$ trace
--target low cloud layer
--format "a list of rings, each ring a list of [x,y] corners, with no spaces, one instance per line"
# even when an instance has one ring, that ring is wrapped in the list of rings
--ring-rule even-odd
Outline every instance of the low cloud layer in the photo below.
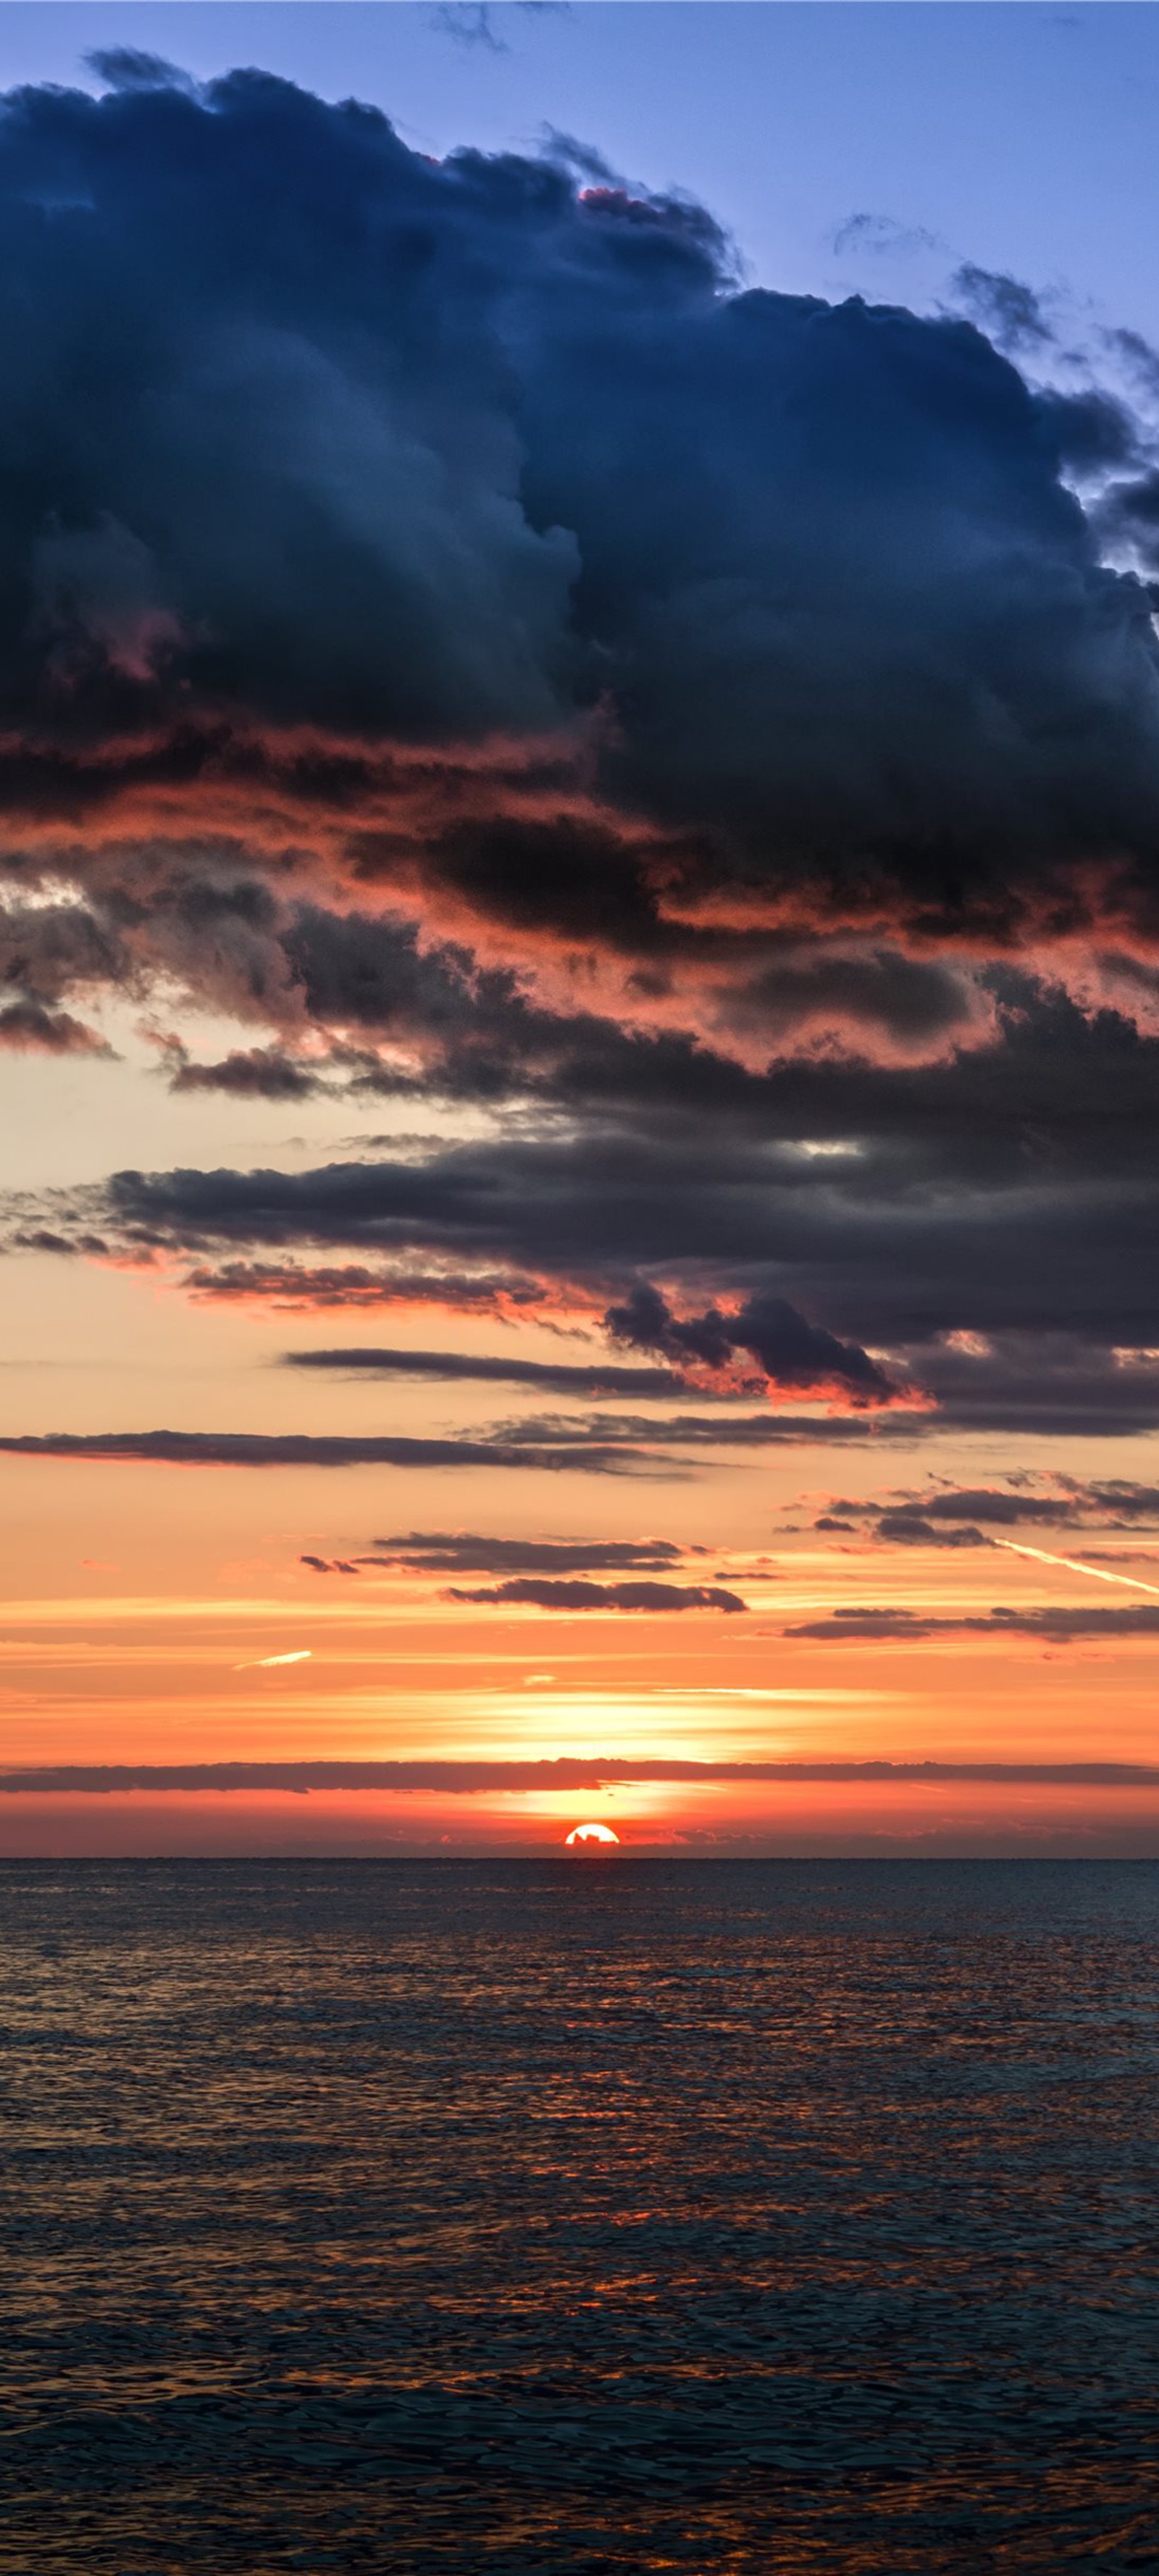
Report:
[[[292,1761],[158,1765],[61,1764],[0,1771],[0,1795],[71,1794],[115,1795],[136,1792],[239,1793],[283,1790],[296,1794],[368,1790],[473,1795],[490,1791],[517,1794],[546,1789],[576,1791],[623,1783],[665,1781],[694,1784],[714,1782],[863,1783],[948,1782],[1105,1787],[1158,1786],[1159,1767],[1132,1763],[958,1763],[934,1761],[784,1762],[727,1762],[563,1756],[545,1760]]]
[[[28,1459],[262,1469],[387,1467],[401,1469],[481,1467],[603,1474],[688,1475],[707,1453],[849,1443],[867,1435],[860,1418],[728,1414],[723,1410],[715,1416],[680,1415],[659,1421],[643,1416],[540,1417],[495,1426],[474,1437],[180,1431],[174,1430],[0,1435],[0,1453]]]
[[[1106,1015],[1091,1029],[1073,1005],[1020,1000],[1009,1016],[1009,1052],[916,1077],[812,1064],[759,1079],[669,1045],[595,1046],[565,1072],[576,1087],[566,1123],[514,1121],[471,1140],[295,1170],[118,1171],[103,1185],[8,1203],[8,1245],[159,1267],[198,1298],[289,1312],[415,1308],[582,1325],[589,1342],[557,1367],[626,1366],[629,1346],[592,1357],[591,1336],[611,1310],[673,1380],[696,1378],[708,1395],[749,1384],[783,1404],[814,1379],[826,1409],[915,1409],[924,1404],[944,1427],[1050,1438],[1127,1436],[1159,1427],[1159,1373],[1146,1260],[1151,1199],[1159,1181],[1159,1046]]]

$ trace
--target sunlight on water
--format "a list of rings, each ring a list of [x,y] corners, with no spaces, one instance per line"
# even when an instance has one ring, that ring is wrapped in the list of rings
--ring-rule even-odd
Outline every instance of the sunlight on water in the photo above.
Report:
[[[0,2371],[7,2451],[5,2568],[157,2576],[322,2567],[475,2570],[954,2571],[1153,2566],[1159,2406],[1154,2216],[1159,2175],[1159,1867],[1143,1864],[632,1864],[599,1870],[555,1864],[11,1866],[3,1870],[10,2227]]]

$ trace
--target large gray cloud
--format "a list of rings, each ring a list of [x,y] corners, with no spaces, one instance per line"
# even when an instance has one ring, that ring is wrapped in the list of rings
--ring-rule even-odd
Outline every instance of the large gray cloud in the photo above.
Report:
[[[99,993],[183,992],[246,1024],[246,1040],[202,1066],[183,1031],[160,1055],[177,1090],[293,1101],[335,1089],[521,1104],[541,1121],[458,1149],[292,1174],[121,1173],[91,1197],[16,1212],[15,1242],[185,1262],[201,1295],[366,1307],[414,1292],[494,1314],[580,1291],[589,1315],[660,1296],[671,1328],[713,1316],[775,1387],[826,1352],[842,1399],[924,1389],[946,1420],[977,1430],[1115,1433],[1159,1425],[1152,1263],[1157,1151],[1159,696],[1148,587],[1098,558],[1126,530],[1145,572],[1153,459],[1119,400],[1033,391],[992,337],[1042,346],[1043,308],[998,270],[962,279],[984,324],[739,289],[728,247],[702,210],[616,189],[563,145],[543,157],[415,154],[380,115],[246,73],[208,88],[119,62],[106,97],[23,90],[0,109],[0,795],[8,899],[0,920],[0,1042],[75,1051],[100,1044],[89,1017]],[[1046,980],[1053,942],[1078,999]]]
[[[13,1239],[41,1247],[76,1242],[186,1261],[203,1293],[366,1305],[406,1290],[467,1307],[534,1311],[536,1302],[578,1296],[593,1319],[610,1308],[688,1367],[696,1319],[716,1319],[712,1349],[784,1388],[828,1381],[852,1401],[926,1392],[945,1419],[980,1430],[1124,1433],[1159,1423],[1159,1367],[1149,1261],[1157,1171],[1151,1106],[1157,1051],[1116,1024],[1066,1057],[1046,1012],[1047,1040],[1028,1056],[1024,1109],[972,1060],[940,1079],[882,1072],[848,1087],[836,1068],[792,1068],[783,1082],[703,1081],[682,1086],[680,1060],[661,1048],[659,1069],[672,1075],[668,1097],[619,1068],[619,1094],[560,1128],[510,1130],[408,1156],[324,1165],[312,1171],[120,1172],[103,1188],[16,1209]],[[515,1364],[530,1385],[541,1362]]]
[[[441,164],[408,148],[381,114],[248,71],[210,85],[139,79],[110,58],[105,98],[46,88],[12,93],[0,117],[0,550],[7,613],[0,622],[1,798],[12,818],[82,825],[124,790],[203,792],[207,821],[227,806],[241,839],[270,789],[270,728],[295,737],[279,758],[279,795],[348,820],[362,875],[390,881],[416,841],[366,810],[363,746],[407,755],[503,737],[553,740],[533,820],[516,797],[419,832],[427,872],[483,915],[664,950],[672,895],[816,888],[821,906],[871,931],[898,910],[926,931],[1014,936],[1068,860],[1123,868],[1146,905],[1158,810],[1159,688],[1146,589],[1100,564],[1096,536],[1061,474],[1074,428],[970,322],[738,288],[728,248],[702,209],[580,180],[567,158],[457,152]],[[601,824],[577,826],[565,765],[595,708]]]

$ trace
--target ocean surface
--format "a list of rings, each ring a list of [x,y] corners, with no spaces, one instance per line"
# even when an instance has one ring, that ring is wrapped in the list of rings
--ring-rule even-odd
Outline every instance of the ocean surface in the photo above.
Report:
[[[496,2571],[942,2571],[1159,2568],[1159,1864],[587,1862],[10,1864],[0,1868],[4,2114],[0,2567],[37,2576],[337,2569]]]

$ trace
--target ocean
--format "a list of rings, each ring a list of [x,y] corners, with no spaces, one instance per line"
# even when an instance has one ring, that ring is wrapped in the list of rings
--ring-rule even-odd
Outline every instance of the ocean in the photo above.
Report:
[[[0,2567],[33,2576],[344,2569],[418,2571],[785,2570],[880,2576],[956,2571],[1159,2568],[1159,1864],[1058,1861],[702,1862],[11,1863],[0,1868],[5,2128]]]

